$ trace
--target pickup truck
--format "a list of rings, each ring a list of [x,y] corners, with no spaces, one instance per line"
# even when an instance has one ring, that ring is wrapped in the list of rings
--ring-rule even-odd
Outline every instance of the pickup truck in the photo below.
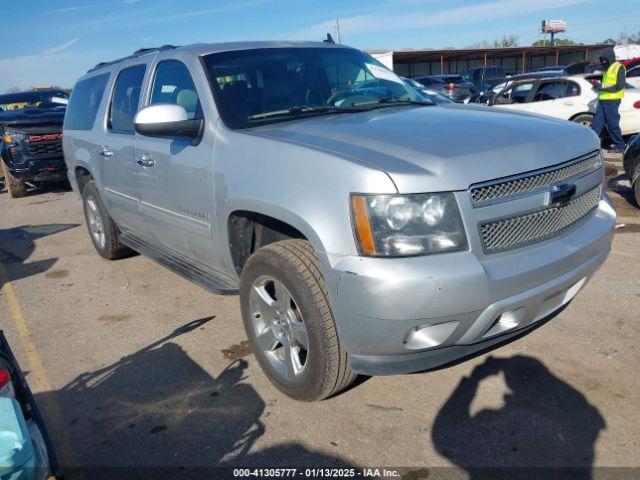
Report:
[[[62,126],[69,95],[64,90],[49,90],[30,91],[0,95],[0,177],[4,177],[4,182],[12,199],[26,196],[28,184],[36,185],[41,183],[66,180],[66,168],[62,151]]]

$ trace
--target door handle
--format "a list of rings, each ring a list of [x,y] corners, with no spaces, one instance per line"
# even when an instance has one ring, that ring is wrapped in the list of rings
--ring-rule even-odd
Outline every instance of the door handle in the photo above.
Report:
[[[565,100],[564,105],[570,106],[574,106],[576,104],[572,101],[566,101]]]
[[[113,155],[113,151],[109,149],[105,146],[102,146],[99,151],[98,153],[103,157],[106,158],[110,157]]]
[[[136,161],[137,165],[147,168],[148,167],[152,167],[155,165],[155,161],[149,157],[143,154],[143,155],[138,156],[137,160]]]

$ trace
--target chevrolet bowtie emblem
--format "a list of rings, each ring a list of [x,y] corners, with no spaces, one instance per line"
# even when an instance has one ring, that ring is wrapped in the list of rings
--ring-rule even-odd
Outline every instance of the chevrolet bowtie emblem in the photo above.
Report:
[[[570,181],[566,183],[552,186],[549,192],[549,198],[548,205],[553,206],[563,206],[569,203],[572,199],[576,193],[576,185]]]

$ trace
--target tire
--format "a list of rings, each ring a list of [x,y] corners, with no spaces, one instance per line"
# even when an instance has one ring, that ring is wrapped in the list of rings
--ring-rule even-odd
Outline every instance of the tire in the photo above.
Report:
[[[11,198],[21,198],[26,196],[27,192],[27,188],[26,183],[12,175],[9,171],[5,163],[1,161],[4,174],[4,177],[6,186]]]
[[[319,263],[309,242],[302,240],[285,240],[268,245],[256,251],[248,260],[241,274],[240,285],[240,298],[243,323],[257,360],[268,378],[283,393],[297,400],[308,401],[322,400],[336,394],[352,383],[356,377],[349,366],[347,353],[340,344],[324,280],[319,268]],[[287,357],[292,360],[285,363],[287,351],[294,354]]]
[[[83,204],[86,224],[93,244],[97,252],[104,258],[108,260],[114,260],[129,255],[132,251],[119,241],[119,233],[116,225],[106,210],[98,192],[95,182],[92,181],[87,183],[82,192]]]
[[[592,114],[580,114],[573,118],[572,121],[583,125],[589,128],[591,128],[593,123],[594,117]]]
[[[637,206],[640,207],[640,175],[635,181],[633,185],[633,191],[634,193]]]

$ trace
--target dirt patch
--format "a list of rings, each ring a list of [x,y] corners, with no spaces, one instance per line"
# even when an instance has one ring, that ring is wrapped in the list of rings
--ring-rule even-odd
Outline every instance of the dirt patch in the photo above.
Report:
[[[229,360],[234,361],[249,355],[253,352],[252,351],[251,346],[248,340],[239,342],[241,343],[232,345],[227,349],[223,349],[222,352],[225,358]]]
[[[55,279],[65,278],[69,276],[69,272],[67,270],[59,269],[58,270],[54,270],[46,273],[44,278]]]
[[[97,319],[99,320],[106,323],[116,323],[125,322],[131,319],[131,315],[125,314],[106,314],[101,316]]]

